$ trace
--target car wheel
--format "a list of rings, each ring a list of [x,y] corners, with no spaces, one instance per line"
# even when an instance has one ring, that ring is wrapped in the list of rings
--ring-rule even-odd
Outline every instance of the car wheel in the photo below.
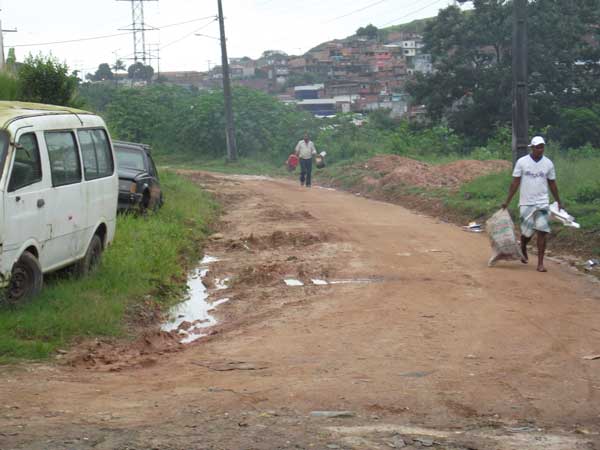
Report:
[[[39,261],[32,253],[25,251],[12,268],[10,283],[5,294],[5,300],[10,305],[15,305],[24,302],[38,294],[41,291],[43,283],[43,275]]]
[[[140,204],[140,213],[145,214],[148,210],[150,206],[151,198],[149,190],[145,190]]]
[[[89,245],[85,255],[76,265],[75,272],[78,277],[86,276],[95,271],[100,263],[103,250],[102,241],[98,235],[94,235]]]
[[[155,203],[153,209],[155,211],[157,211],[163,206],[164,202],[163,194],[161,191],[158,199]]]

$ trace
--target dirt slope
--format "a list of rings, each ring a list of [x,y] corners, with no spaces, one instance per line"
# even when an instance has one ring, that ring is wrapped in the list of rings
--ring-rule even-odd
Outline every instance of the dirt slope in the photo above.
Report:
[[[396,206],[325,189],[303,189],[289,182],[247,177],[218,177],[192,172],[187,174],[214,192],[226,207],[220,234],[209,245],[206,252],[222,259],[211,267],[211,278],[231,277],[230,289],[213,292],[213,300],[226,296],[232,299],[218,308],[219,323],[208,337],[177,351],[148,350],[147,362],[128,361],[127,351],[105,360],[118,371],[106,371],[101,363],[90,368],[35,364],[1,369],[0,449],[334,449],[434,448],[447,449],[530,449],[571,450],[600,448],[600,360],[584,360],[585,355],[600,353],[600,295],[597,284],[559,264],[549,262],[549,274],[538,274],[533,266],[504,263],[493,269],[485,267],[489,252],[486,236],[472,234]],[[310,416],[315,411],[351,411],[351,417],[331,418]],[[282,281],[291,276],[307,285],[288,288]],[[312,278],[341,282],[324,286],[310,285]]]
[[[380,155],[370,159],[364,163],[357,164],[355,168],[365,172],[362,182],[364,187],[384,191],[392,189],[396,186],[407,186],[423,188],[442,188],[455,189],[476,178],[488,174],[508,170],[511,166],[508,161],[498,160],[488,160],[484,161],[474,160],[461,160],[446,164],[435,165],[396,155]]]

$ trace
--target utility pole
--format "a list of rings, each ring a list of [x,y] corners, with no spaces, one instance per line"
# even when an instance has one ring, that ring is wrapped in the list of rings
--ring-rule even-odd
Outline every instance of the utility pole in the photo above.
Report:
[[[145,31],[156,29],[152,27],[147,28],[144,17],[144,2],[151,1],[159,1],[157,0],[115,0],[118,1],[127,1],[131,3],[132,23],[130,27],[131,28],[119,29],[125,31],[132,31],[133,37],[134,50],[133,57],[134,63],[141,62],[145,65],[147,65],[147,61],[149,57],[146,46],[145,35]]]
[[[220,28],[220,38],[222,58],[223,86],[226,123],[227,160],[230,162],[237,160],[237,151],[233,113],[232,106],[232,97],[226,43],[223,12],[222,4],[221,0],[218,0],[218,16]]]
[[[5,69],[5,55],[4,50],[3,33],[6,32],[17,32],[17,29],[7,30],[9,29],[3,29],[0,20],[0,72],[4,71]]]
[[[525,156],[528,152],[527,140],[528,138],[528,89],[527,82],[528,78],[527,61],[528,57],[527,50],[528,43],[527,28],[527,12],[528,0],[513,0],[513,27],[512,50],[513,93],[512,114],[512,148],[513,166],[520,157]]]

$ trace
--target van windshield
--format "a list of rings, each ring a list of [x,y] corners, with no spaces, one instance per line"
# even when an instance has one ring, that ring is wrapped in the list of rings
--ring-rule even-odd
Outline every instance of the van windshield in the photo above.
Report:
[[[119,167],[133,169],[141,171],[145,171],[144,157],[142,151],[132,149],[116,148],[116,154]]]
[[[0,130],[0,176],[3,172],[5,164],[5,160],[8,147],[9,139],[8,133],[4,130]]]

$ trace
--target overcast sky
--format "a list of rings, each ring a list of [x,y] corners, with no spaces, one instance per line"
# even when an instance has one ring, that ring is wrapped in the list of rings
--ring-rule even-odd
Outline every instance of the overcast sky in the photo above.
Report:
[[[452,0],[223,0],[229,57],[257,57],[266,49],[279,49],[291,54],[303,53],[321,42],[350,35],[359,27],[372,23],[379,27],[409,22],[414,19],[435,16],[438,10],[451,4]],[[102,61],[113,64],[117,57],[125,60],[133,55],[133,40],[130,34],[102,39],[50,45],[26,45],[79,39],[127,32],[118,29],[131,27],[131,5],[129,1],[102,0],[0,0],[2,27],[6,30],[17,28],[17,33],[4,32],[5,53],[14,45],[18,60],[22,60],[27,54],[51,53],[70,67],[84,72],[93,72]],[[145,20],[147,25],[158,28],[191,20],[205,18],[191,23],[146,32],[146,42],[154,53],[160,48],[160,70],[206,70],[209,64],[214,65],[220,62],[220,51],[218,37],[218,22],[206,17],[217,16],[217,0],[160,0],[145,2]],[[195,32],[209,36],[194,36]]]

